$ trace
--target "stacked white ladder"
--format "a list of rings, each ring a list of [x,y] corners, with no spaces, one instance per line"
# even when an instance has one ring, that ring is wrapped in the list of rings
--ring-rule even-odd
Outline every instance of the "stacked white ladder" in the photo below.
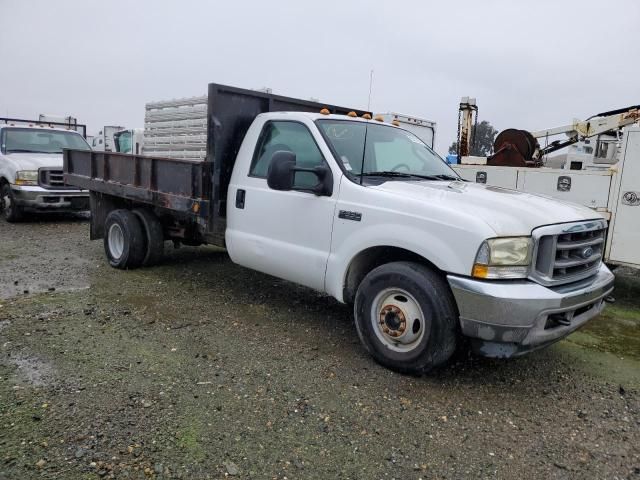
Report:
[[[144,145],[143,150],[144,155],[183,159],[198,161],[204,161],[206,154],[207,132],[207,96],[202,96],[164,101],[150,102],[145,105]]]

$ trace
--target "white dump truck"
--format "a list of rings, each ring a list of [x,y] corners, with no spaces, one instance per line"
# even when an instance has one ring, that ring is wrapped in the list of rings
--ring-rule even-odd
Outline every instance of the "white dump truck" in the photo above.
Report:
[[[160,261],[165,239],[192,245],[211,244],[226,248],[233,262],[323,292],[352,307],[359,337],[365,347],[379,363],[402,372],[421,373],[446,362],[464,337],[470,338],[473,349],[486,356],[509,357],[540,348],[563,338],[600,313],[613,286],[613,276],[601,260],[607,222],[593,210],[543,197],[464,181],[416,135],[365,112],[210,83],[207,101],[206,159],[202,161],[70,150],[65,152],[65,180],[91,192],[91,239],[103,239],[106,257],[114,268],[132,268]]]

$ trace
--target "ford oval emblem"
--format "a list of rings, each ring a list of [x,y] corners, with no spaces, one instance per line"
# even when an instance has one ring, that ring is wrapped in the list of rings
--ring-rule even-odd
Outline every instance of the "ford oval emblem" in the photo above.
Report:
[[[587,247],[583,249],[581,253],[581,257],[584,259],[588,259],[589,258],[593,255],[594,251],[592,247]]]

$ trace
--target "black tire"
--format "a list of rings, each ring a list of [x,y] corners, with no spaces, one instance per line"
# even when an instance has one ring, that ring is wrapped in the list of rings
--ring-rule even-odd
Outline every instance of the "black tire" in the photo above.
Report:
[[[377,362],[386,367],[402,373],[422,374],[447,362],[456,349],[458,338],[458,316],[454,298],[446,281],[436,272],[421,264],[412,262],[393,262],[376,268],[365,277],[359,286],[355,297],[354,312],[357,331],[361,341],[367,350]],[[404,346],[398,339],[392,338],[382,330],[390,327],[386,316],[390,314],[392,322],[405,317],[403,309],[399,316],[394,312],[401,311],[393,305],[394,300],[378,311],[378,305],[384,304],[385,292],[391,292],[388,298],[399,299],[398,304],[402,309],[402,299],[417,308],[423,320],[406,319],[405,323],[392,323],[390,334],[396,334],[402,330],[402,337],[410,335],[409,325],[417,338],[412,342]],[[398,290],[409,295],[393,293]],[[409,349],[398,352],[397,347]],[[378,312],[374,317],[373,309]],[[397,345],[390,346],[397,341]]]
[[[122,269],[132,269],[141,265],[145,257],[146,249],[146,243],[144,234],[141,223],[137,216],[130,211],[122,209],[110,211],[105,221],[104,240],[104,246],[106,255],[109,262],[112,267]]]
[[[146,239],[145,245],[146,250],[142,265],[147,266],[156,265],[162,261],[164,250],[164,233],[162,225],[160,221],[155,214],[148,210],[142,209],[134,209],[133,212],[141,222]]]
[[[16,205],[14,195],[9,184],[7,183],[3,183],[0,189],[0,207],[2,214],[6,221],[11,223],[20,221],[23,218],[24,212],[22,208]]]

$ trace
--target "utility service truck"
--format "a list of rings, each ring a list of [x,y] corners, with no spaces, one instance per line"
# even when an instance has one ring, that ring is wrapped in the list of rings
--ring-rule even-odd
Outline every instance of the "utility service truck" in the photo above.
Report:
[[[89,210],[89,192],[69,185],[64,181],[62,152],[65,147],[87,152],[90,148],[85,139],[86,128],[70,116],[60,122],[51,121],[51,116],[40,115],[41,120],[27,120],[8,118],[0,118],[0,210],[7,221],[12,222],[19,221],[27,212],[64,211],[74,211]]]
[[[640,149],[640,105],[626,108],[600,113],[585,120],[575,120],[570,124],[533,132],[515,129],[504,130],[496,137],[493,156],[487,157],[462,156],[460,164],[453,167],[460,176],[468,181],[530,193],[549,196],[564,201],[584,205],[609,222],[608,234],[605,239],[603,257],[608,264],[640,269]],[[565,148],[566,153],[552,157],[548,154]],[[466,127],[463,122],[461,129],[461,138],[470,138],[465,133]],[[463,116],[467,116],[467,107],[464,100],[461,104]],[[564,136],[559,140],[552,140],[559,135]],[[540,147],[539,141],[546,144]]]
[[[210,83],[207,98],[206,160],[202,161],[73,150],[65,150],[65,181],[91,191],[91,239],[103,239],[106,256],[113,268],[134,268],[161,260],[165,239],[190,245],[211,244],[226,248],[235,263],[321,291],[353,307],[357,332],[365,347],[379,363],[399,371],[421,373],[447,361],[465,336],[480,354],[499,357],[519,355],[558,341],[599,314],[613,286],[613,276],[601,260],[607,221],[590,209],[524,193],[465,182],[417,136],[366,112]]]

